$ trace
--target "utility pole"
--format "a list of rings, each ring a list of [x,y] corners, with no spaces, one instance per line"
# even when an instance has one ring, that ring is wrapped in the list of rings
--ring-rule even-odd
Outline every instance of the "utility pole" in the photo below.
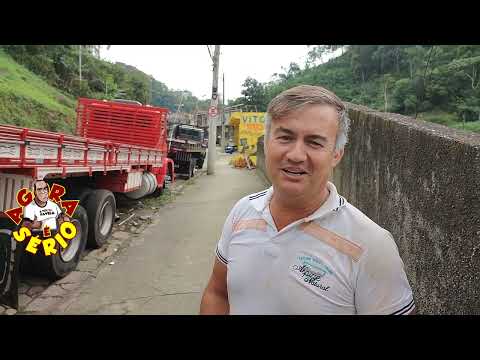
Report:
[[[79,77],[80,85],[81,87],[82,77],[82,47],[83,46],[79,45]]]
[[[150,78],[150,103],[148,104],[152,105],[153,97],[153,81],[154,79],[152,75]]]
[[[222,118],[221,135],[221,139],[220,143],[221,149],[224,149],[225,147],[225,120],[226,122],[225,115],[225,82],[224,73],[222,73],[222,82],[223,86],[222,97]]]
[[[209,117],[209,133],[208,152],[207,171],[207,175],[213,175],[215,171],[216,145],[216,121],[218,117],[218,71],[219,65],[220,45],[215,45],[213,60],[213,74],[212,95],[210,107],[208,115]]]
[[[182,92],[180,102],[178,105],[177,112],[178,114],[180,110],[183,105],[183,100],[185,92],[183,90]]]

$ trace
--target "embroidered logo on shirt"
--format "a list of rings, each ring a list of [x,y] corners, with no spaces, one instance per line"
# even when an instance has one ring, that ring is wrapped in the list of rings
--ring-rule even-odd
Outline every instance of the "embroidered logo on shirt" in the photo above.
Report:
[[[267,229],[267,224],[265,220],[261,219],[250,219],[246,220],[241,220],[237,222],[233,225],[233,230],[232,228],[233,233],[243,230],[251,229],[265,232]]]
[[[297,258],[298,262],[291,267],[295,274],[301,276],[301,279],[306,283],[312,285],[325,291],[329,290],[330,286],[320,283],[321,279],[328,274],[333,274],[329,267],[324,264],[321,260],[315,257],[311,256],[300,256]]]

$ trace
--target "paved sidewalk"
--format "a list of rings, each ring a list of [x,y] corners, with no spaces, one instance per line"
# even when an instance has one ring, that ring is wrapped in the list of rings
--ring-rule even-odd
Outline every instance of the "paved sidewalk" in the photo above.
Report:
[[[197,314],[202,293],[210,275],[214,259],[214,249],[220,235],[224,220],[234,203],[243,196],[266,188],[265,184],[256,174],[255,170],[235,169],[228,165],[229,156],[220,154],[217,158],[215,175],[198,176],[191,185],[185,187],[184,193],[176,198],[174,202],[164,207],[155,217],[152,223],[140,234],[130,239],[129,244],[115,254],[112,259],[113,265],[104,264],[97,273],[68,295],[62,294],[63,300],[59,305],[45,313],[56,314]]]

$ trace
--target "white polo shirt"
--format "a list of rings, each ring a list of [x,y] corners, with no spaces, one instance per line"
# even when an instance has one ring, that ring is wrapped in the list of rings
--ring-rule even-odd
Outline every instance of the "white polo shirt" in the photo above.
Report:
[[[23,217],[32,221],[40,221],[42,224],[41,229],[47,226],[54,231],[57,227],[57,218],[62,212],[59,206],[54,202],[48,199],[44,207],[39,206],[34,200],[24,208],[24,212]]]
[[[261,192],[247,196],[238,201],[227,218],[216,251],[217,258],[227,266],[227,282],[230,314],[407,314],[414,309],[413,295],[396,245],[391,234],[371,220],[337,193],[336,187],[329,181],[328,186],[330,194],[324,204],[312,215],[288,225],[278,232],[269,210],[269,203],[273,193],[273,187]]]

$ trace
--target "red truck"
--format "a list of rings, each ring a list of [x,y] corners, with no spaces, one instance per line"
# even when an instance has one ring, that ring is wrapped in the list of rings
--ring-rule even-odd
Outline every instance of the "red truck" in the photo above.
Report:
[[[111,233],[116,211],[115,194],[122,193],[135,200],[151,194],[160,194],[165,186],[167,176],[175,180],[174,162],[167,157],[167,123],[168,109],[159,107],[139,105],[134,103],[80,98],[78,102],[76,136],[8,125],[0,125],[0,302],[18,309],[18,275],[21,264],[27,266],[36,273],[55,279],[62,278],[75,269],[86,246],[98,248],[105,244]],[[22,244],[13,239],[12,232],[16,226],[4,211],[18,207],[17,192],[23,188],[31,189],[34,181],[43,179],[50,187],[55,184],[65,187],[66,194],[62,199],[80,200],[73,216],[81,226],[76,237],[69,242],[68,247],[51,256],[39,254],[32,256],[24,251]]]

